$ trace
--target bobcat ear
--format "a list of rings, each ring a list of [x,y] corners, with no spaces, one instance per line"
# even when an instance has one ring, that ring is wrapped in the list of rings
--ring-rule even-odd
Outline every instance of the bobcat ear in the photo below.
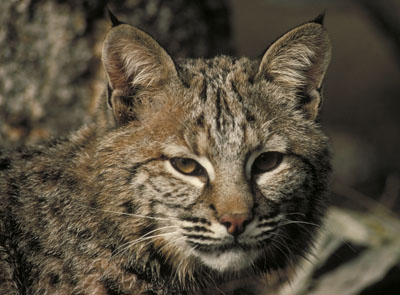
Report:
[[[140,30],[127,24],[120,23],[110,30],[103,43],[102,60],[108,80],[108,103],[112,109],[115,120],[118,125],[122,125],[136,119],[135,108],[135,100],[142,90],[150,90],[165,84],[170,79],[177,74],[176,69],[171,57],[165,51],[152,37]]]
[[[312,120],[316,120],[321,102],[321,90],[322,82],[330,60],[331,52],[331,44],[327,33],[320,21],[314,21],[295,28],[284,35],[269,47],[263,57],[260,64],[256,79],[262,78],[271,80],[275,83],[287,87],[292,88],[297,94],[299,101],[299,105],[304,111],[307,117]]]

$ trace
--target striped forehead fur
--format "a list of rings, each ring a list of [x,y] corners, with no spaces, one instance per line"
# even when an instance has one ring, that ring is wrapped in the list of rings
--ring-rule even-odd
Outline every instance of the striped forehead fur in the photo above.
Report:
[[[190,110],[188,117],[186,138],[188,142],[193,145],[196,151],[206,138],[210,143],[214,152],[229,151],[233,153],[242,149],[243,145],[256,147],[263,139],[255,130],[267,137],[274,124],[274,121],[279,120],[278,115],[282,115],[282,109],[281,105],[285,104],[289,114],[292,109],[295,113],[296,106],[292,99],[288,99],[294,93],[286,93],[275,85],[265,80],[250,82],[256,73],[257,67],[257,62],[244,58],[237,59],[223,56],[208,60],[189,60],[179,65],[178,69],[181,77],[187,84],[188,95],[184,95],[184,103]]]

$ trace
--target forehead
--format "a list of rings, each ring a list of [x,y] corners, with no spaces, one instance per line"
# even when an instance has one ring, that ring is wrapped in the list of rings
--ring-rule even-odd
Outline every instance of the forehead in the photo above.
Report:
[[[220,57],[210,60],[192,60],[180,66],[182,79],[187,87],[183,96],[185,111],[183,130],[185,142],[195,153],[223,158],[229,161],[245,156],[249,150],[255,150],[275,141],[271,138],[277,136],[272,129],[275,118],[282,115],[275,110],[273,100],[276,89],[266,81],[262,83],[255,83],[251,81],[257,69],[255,63],[245,58],[235,59],[224,57]]]

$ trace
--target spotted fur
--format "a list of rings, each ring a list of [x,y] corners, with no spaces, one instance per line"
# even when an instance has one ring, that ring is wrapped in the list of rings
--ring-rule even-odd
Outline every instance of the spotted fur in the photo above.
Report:
[[[330,170],[328,141],[318,123],[321,84],[330,56],[330,44],[325,30],[320,23],[312,22],[293,29],[270,46],[261,60],[221,56],[210,59],[187,59],[174,61],[150,36],[130,25],[115,22],[104,43],[103,60],[108,79],[108,92],[101,98],[97,121],[81,129],[65,139],[0,155],[0,294],[260,294],[276,283],[273,278],[287,279],[299,260],[308,253],[326,208],[326,190]],[[282,161],[270,171],[255,174],[253,166],[261,154],[275,151],[282,155]],[[196,175],[185,175],[176,168],[171,159],[186,158],[196,161],[201,172]],[[230,223],[225,221],[226,217],[246,216],[246,221],[235,219]],[[230,232],[228,226],[237,221],[239,227]]]

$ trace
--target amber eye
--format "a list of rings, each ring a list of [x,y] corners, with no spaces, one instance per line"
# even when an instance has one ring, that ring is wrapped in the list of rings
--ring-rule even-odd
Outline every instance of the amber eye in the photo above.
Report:
[[[278,167],[281,163],[284,155],[278,152],[265,152],[263,153],[257,157],[253,164],[252,169],[252,173],[255,174],[259,174],[267,172],[272,170]]]
[[[192,159],[188,158],[172,158],[170,161],[173,167],[179,172],[185,175],[196,176],[201,176],[205,174],[205,172],[202,166],[196,161]]]

